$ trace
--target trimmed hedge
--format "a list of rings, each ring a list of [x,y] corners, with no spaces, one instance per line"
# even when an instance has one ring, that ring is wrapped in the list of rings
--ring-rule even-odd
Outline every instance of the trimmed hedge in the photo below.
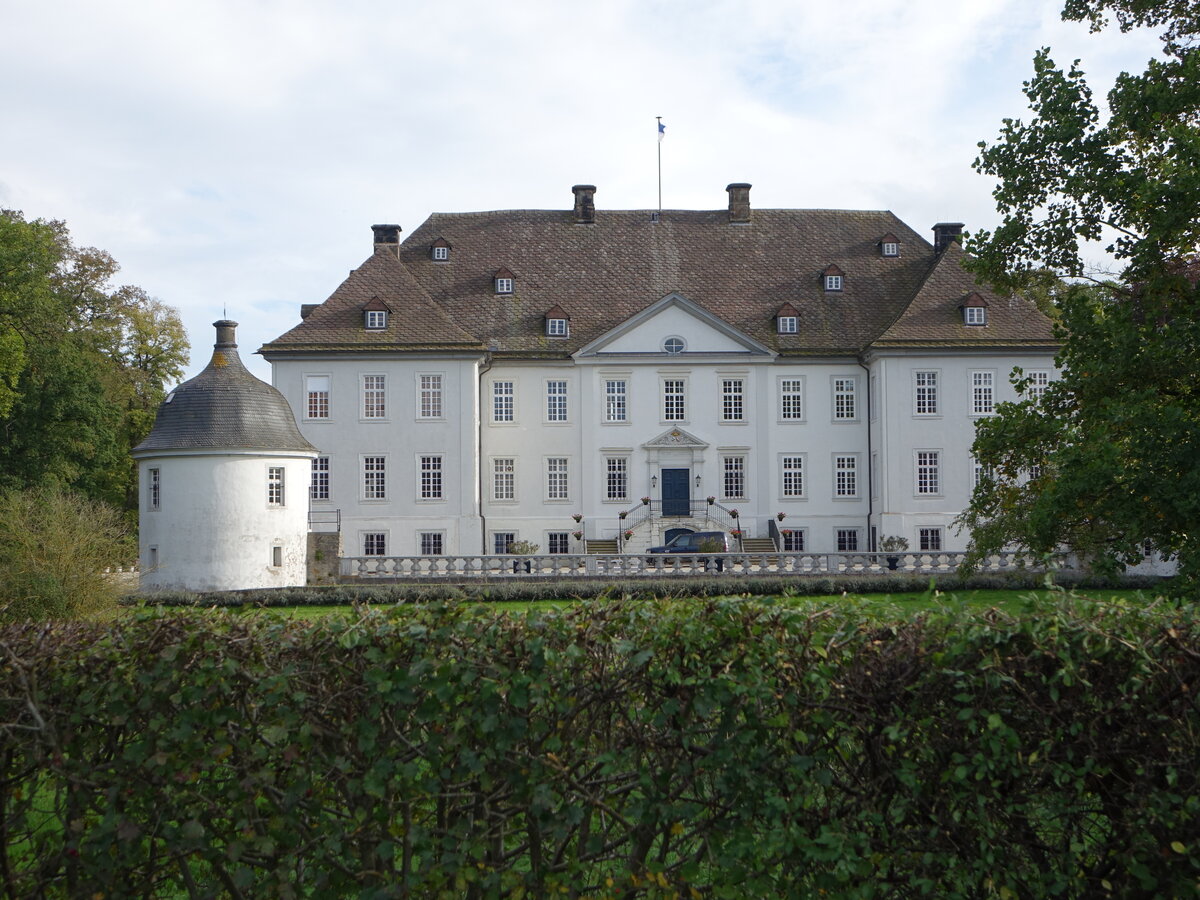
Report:
[[[910,593],[928,591],[933,584],[942,592],[977,590],[1031,590],[1046,587],[1046,573],[1027,570],[1002,573],[979,573],[964,577],[955,574],[935,576],[910,574],[807,576],[768,576],[726,577],[682,576],[617,580],[534,579],[526,578],[496,583],[427,583],[349,584],[203,593],[176,591],[132,595],[124,599],[127,605],[230,607],[244,606],[383,605],[411,602],[452,601],[480,602],[608,599],[633,600],[683,599],[691,597],[754,596],[822,596],[846,594]],[[1130,576],[1121,578],[1055,573],[1054,580],[1059,586],[1087,588],[1118,587],[1162,592],[1172,585],[1160,577]]]
[[[200,611],[143,613],[107,627],[83,623],[1,629],[0,881],[7,896],[405,896],[962,897],[1197,896],[1200,876],[1200,629],[1190,608],[1093,604],[1069,598],[1016,615],[957,613],[882,626],[851,604],[816,612],[739,600],[581,605],[564,612],[508,616],[477,607],[430,605],[309,622],[224,616]]]

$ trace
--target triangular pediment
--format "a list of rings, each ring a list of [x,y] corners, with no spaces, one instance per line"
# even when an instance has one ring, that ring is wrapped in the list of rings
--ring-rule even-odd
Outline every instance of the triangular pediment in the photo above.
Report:
[[[719,317],[678,293],[671,293],[650,305],[583,347],[576,354],[576,358],[624,356],[659,356],[667,358],[694,357],[698,355],[751,357],[756,356],[773,357],[776,353]],[[668,339],[674,339],[671,352],[666,349]]]
[[[708,444],[695,436],[681,429],[673,428],[643,444],[643,448],[695,448],[699,449],[706,448]]]

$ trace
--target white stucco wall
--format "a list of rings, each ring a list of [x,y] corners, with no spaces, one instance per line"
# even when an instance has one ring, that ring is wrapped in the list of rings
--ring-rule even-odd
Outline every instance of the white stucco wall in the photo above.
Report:
[[[297,586],[306,583],[306,559],[308,492],[311,470],[311,455],[258,453],[193,453],[174,451],[138,461],[140,502],[139,547],[142,591],[174,589],[201,591]],[[268,467],[284,468],[284,505],[268,506]],[[159,469],[160,498],[157,509],[150,509],[150,469]],[[275,546],[280,548],[281,565],[274,565]]]

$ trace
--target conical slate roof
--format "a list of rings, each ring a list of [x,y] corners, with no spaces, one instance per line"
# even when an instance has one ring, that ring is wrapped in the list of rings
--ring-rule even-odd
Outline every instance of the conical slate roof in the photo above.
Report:
[[[131,451],[136,455],[146,455],[155,451],[206,449],[246,449],[311,452],[317,451],[300,433],[288,403],[278,390],[252,375],[241,361],[235,340],[236,321],[222,320],[215,323],[217,339],[211,361],[203,371],[171,392],[160,406],[154,426],[147,438]]]

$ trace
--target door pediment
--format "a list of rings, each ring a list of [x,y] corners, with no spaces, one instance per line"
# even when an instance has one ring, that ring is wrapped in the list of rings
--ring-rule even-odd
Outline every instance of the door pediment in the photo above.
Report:
[[[681,429],[673,428],[654,438],[644,443],[643,447],[649,449],[660,449],[664,448],[673,449],[701,449],[706,448],[708,444],[695,436]]]

